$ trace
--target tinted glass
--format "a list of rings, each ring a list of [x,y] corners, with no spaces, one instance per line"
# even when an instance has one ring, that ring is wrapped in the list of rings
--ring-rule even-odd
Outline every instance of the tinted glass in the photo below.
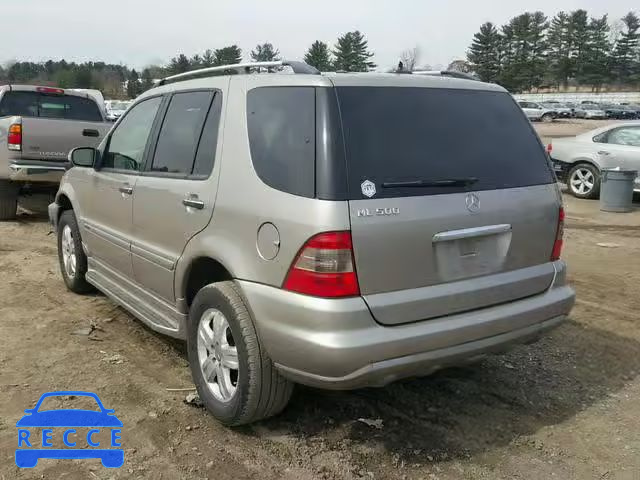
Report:
[[[85,98],[70,96],[66,97],[64,97],[66,102],[66,109],[65,118],[69,119],[87,121],[92,121],[99,122],[103,120],[97,104],[93,100]]]
[[[607,143],[612,144],[640,147],[640,127],[622,127],[614,130],[610,132],[608,136]]]
[[[40,95],[39,114],[40,117],[49,118],[66,118],[66,113],[67,97],[63,96],[49,95]]]
[[[132,108],[117,127],[110,138],[108,149],[104,156],[102,163],[102,168],[113,168],[125,170],[139,171],[142,165],[144,153],[148,138],[157,112],[161,102],[161,98],[157,97],[142,102]]]
[[[5,92],[0,101],[0,116],[8,116],[13,115],[34,117],[38,116],[38,100],[39,94],[35,92],[13,91],[11,92]]]
[[[218,136],[222,101],[222,94],[216,93],[207,118],[200,140],[197,151],[192,173],[194,175],[208,177],[213,169],[218,140]]]
[[[261,179],[269,186],[295,195],[313,197],[315,192],[315,92],[313,87],[266,87],[252,90],[248,93],[248,104],[247,117],[251,152],[254,168]]]
[[[349,176],[349,191],[351,198],[365,198],[360,185],[367,179],[378,186],[376,197],[385,197],[452,193],[467,190],[490,190],[553,183],[553,177],[544,151],[529,122],[508,93],[452,89],[361,87],[342,87],[337,89],[341,110]],[[433,181],[471,178],[478,179],[472,186],[426,187],[395,187],[381,188],[383,183],[398,182]]]
[[[0,103],[0,116],[14,115],[49,118],[56,118],[99,122],[103,120],[97,105],[93,100],[74,96],[41,94],[36,92],[30,92],[16,91],[14,92],[6,92]]]
[[[189,92],[176,94],[172,98],[161,128],[151,168],[152,171],[176,174],[191,174],[195,155],[205,119],[211,103],[213,92]]]

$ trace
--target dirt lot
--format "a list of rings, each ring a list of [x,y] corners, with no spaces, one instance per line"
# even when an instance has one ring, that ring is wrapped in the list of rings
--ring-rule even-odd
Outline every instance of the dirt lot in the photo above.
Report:
[[[279,417],[254,426],[231,430],[222,427],[201,409],[183,403],[185,393],[170,392],[166,389],[192,385],[182,345],[152,332],[101,295],[81,297],[67,292],[59,276],[54,239],[43,215],[23,215],[15,222],[0,224],[0,462],[0,479],[101,479],[357,479],[640,479],[640,210],[630,214],[600,214],[597,203],[567,198],[566,258],[579,299],[570,321],[541,341],[472,366],[444,371],[428,378],[394,384],[388,387],[339,394],[298,387],[289,408]],[[123,422],[124,468],[108,471],[96,460],[41,460],[36,469],[20,471],[12,459],[17,442],[16,422],[43,392],[68,389],[95,391]],[[100,328],[89,336],[71,334],[93,323]],[[359,418],[383,420],[381,430],[359,422]]]

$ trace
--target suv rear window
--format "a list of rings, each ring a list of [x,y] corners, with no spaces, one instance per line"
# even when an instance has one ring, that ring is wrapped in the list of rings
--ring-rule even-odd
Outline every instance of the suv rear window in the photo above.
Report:
[[[0,116],[7,116],[12,115],[32,117],[55,118],[101,122],[103,118],[94,100],[70,95],[51,95],[27,91],[9,91],[4,94],[0,102]]]
[[[501,92],[451,89],[378,87],[337,87],[346,152],[349,198],[364,199],[362,183],[368,180],[376,185],[375,198],[452,193],[469,190],[493,190],[552,183],[554,179],[544,151],[528,121],[509,94]],[[383,188],[383,183],[414,182],[419,181],[428,182],[470,178],[476,181],[470,186],[393,187]]]

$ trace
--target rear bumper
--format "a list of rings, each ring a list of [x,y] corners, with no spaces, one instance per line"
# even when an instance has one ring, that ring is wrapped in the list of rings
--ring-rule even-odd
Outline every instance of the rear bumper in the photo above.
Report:
[[[565,183],[568,178],[568,174],[571,169],[573,165],[562,161],[551,158],[552,163],[554,171],[558,181]]]
[[[13,181],[59,183],[63,175],[67,169],[67,164],[62,162],[48,161],[13,160],[9,162],[9,178]]]
[[[299,383],[330,389],[350,389],[368,386],[381,386],[402,378],[426,375],[446,366],[482,357],[488,353],[506,349],[509,345],[534,340],[542,333],[562,323],[572,308],[576,297],[573,290],[564,284],[564,264],[557,262],[560,268],[553,287],[539,295],[497,306],[410,324],[388,327],[376,323],[362,298],[335,299],[321,299],[295,294],[276,288],[244,281],[239,282],[253,314],[261,342],[282,374]]]

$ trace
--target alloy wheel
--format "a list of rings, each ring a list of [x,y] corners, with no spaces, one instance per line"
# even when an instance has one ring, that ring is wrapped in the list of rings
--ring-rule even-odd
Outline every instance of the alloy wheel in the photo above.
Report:
[[[216,309],[208,309],[203,313],[198,326],[198,337],[197,342],[198,358],[202,374],[208,388],[215,398],[224,402],[230,401],[236,393],[239,374],[239,365],[237,348],[228,321],[222,312]]]
[[[65,225],[62,232],[62,237],[61,241],[63,261],[65,271],[68,277],[72,279],[75,277],[76,271],[77,257],[76,259],[75,245],[72,231],[69,225]]]
[[[590,193],[593,189],[595,184],[595,178],[592,172],[587,168],[579,168],[575,170],[570,179],[571,188],[573,192],[582,195],[586,195]]]

